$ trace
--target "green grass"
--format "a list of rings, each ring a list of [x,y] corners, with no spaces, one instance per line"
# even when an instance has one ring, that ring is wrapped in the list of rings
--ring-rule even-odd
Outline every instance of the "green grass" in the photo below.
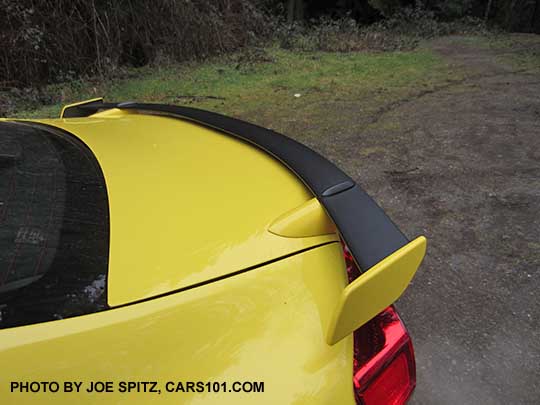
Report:
[[[60,101],[55,104],[20,110],[15,117],[57,117],[62,105],[102,95],[109,101],[132,101],[184,104],[237,116],[268,125],[285,118],[293,112],[296,116],[300,111],[306,119],[320,115],[325,119],[325,110],[330,103],[356,102],[364,112],[374,111],[385,103],[414,91],[431,88],[452,75],[442,60],[426,49],[409,52],[379,53],[331,53],[317,52],[301,53],[272,48],[264,50],[265,61],[248,61],[241,53],[222,60],[213,60],[208,62],[165,67],[150,67],[130,70],[124,78],[99,82],[75,82],[68,84],[48,86],[46,92]],[[63,95],[61,102],[59,95]]]

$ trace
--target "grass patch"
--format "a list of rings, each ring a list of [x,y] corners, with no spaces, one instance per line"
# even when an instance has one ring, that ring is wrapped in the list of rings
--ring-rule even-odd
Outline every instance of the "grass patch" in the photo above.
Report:
[[[190,105],[248,119],[268,126],[292,115],[296,116],[300,113],[307,119],[323,120],[327,118],[324,110],[328,105],[353,102],[365,113],[373,112],[382,105],[415,90],[429,88],[451,76],[443,61],[426,48],[408,52],[378,53],[354,53],[296,52],[275,48],[261,50],[262,56],[252,61],[242,52],[224,60],[214,60],[206,63],[156,68],[148,67],[126,71],[123,78],[98,82],[76,81],[68,84],[48,86],[45,91],[57,103],[19,110],[14,117],[57,117],[62,105],[102,95],[109,101],[136,101]]]

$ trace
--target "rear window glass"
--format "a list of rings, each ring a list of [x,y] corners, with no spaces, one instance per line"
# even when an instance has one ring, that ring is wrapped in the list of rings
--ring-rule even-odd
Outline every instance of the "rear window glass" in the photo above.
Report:
[[[12,327],[65,318],[99,311],[107,308],[106,291],[109,248],[109,214],[106,188],[102,172],[95,158],[89,149],[72,135],[42,125],[5,122],[0,123],[0,328]]]

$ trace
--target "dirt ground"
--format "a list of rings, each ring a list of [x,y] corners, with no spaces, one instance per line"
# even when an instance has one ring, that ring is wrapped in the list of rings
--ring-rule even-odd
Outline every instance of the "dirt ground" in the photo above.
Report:
[[[364,117],[352,106],[342,110],[343,132],[335,137],[310,139],[306,142],[336,162],[359,182],[387,211],[409,237],[424,233],[429,239],[428,254],[413,283],[399,302],[398,307],[414,339],[417,361],[418,384],[412,404],[540,404],[540,398],[540,152],[540,76],[538,69],[517,66],[504,57],[520,49],[494,49],[455,38],[441,38],[428,45],[458,69],[466,72],[465,79],[451,82],[435,90],[394,102],[372,116]],[[540,46],[540,41],[528,41],[525,46]]]

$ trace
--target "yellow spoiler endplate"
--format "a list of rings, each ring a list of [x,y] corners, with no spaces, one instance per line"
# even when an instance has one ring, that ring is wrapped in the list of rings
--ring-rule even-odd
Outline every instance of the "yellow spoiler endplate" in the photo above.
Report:
[[[425,256],[427,241],[425,237],[420,236],[381,261],[359,277],[345,288],[338,302],[329,324],[327,336],[327,343],[333,345],[367,322],[398,299],[408,285]]]

